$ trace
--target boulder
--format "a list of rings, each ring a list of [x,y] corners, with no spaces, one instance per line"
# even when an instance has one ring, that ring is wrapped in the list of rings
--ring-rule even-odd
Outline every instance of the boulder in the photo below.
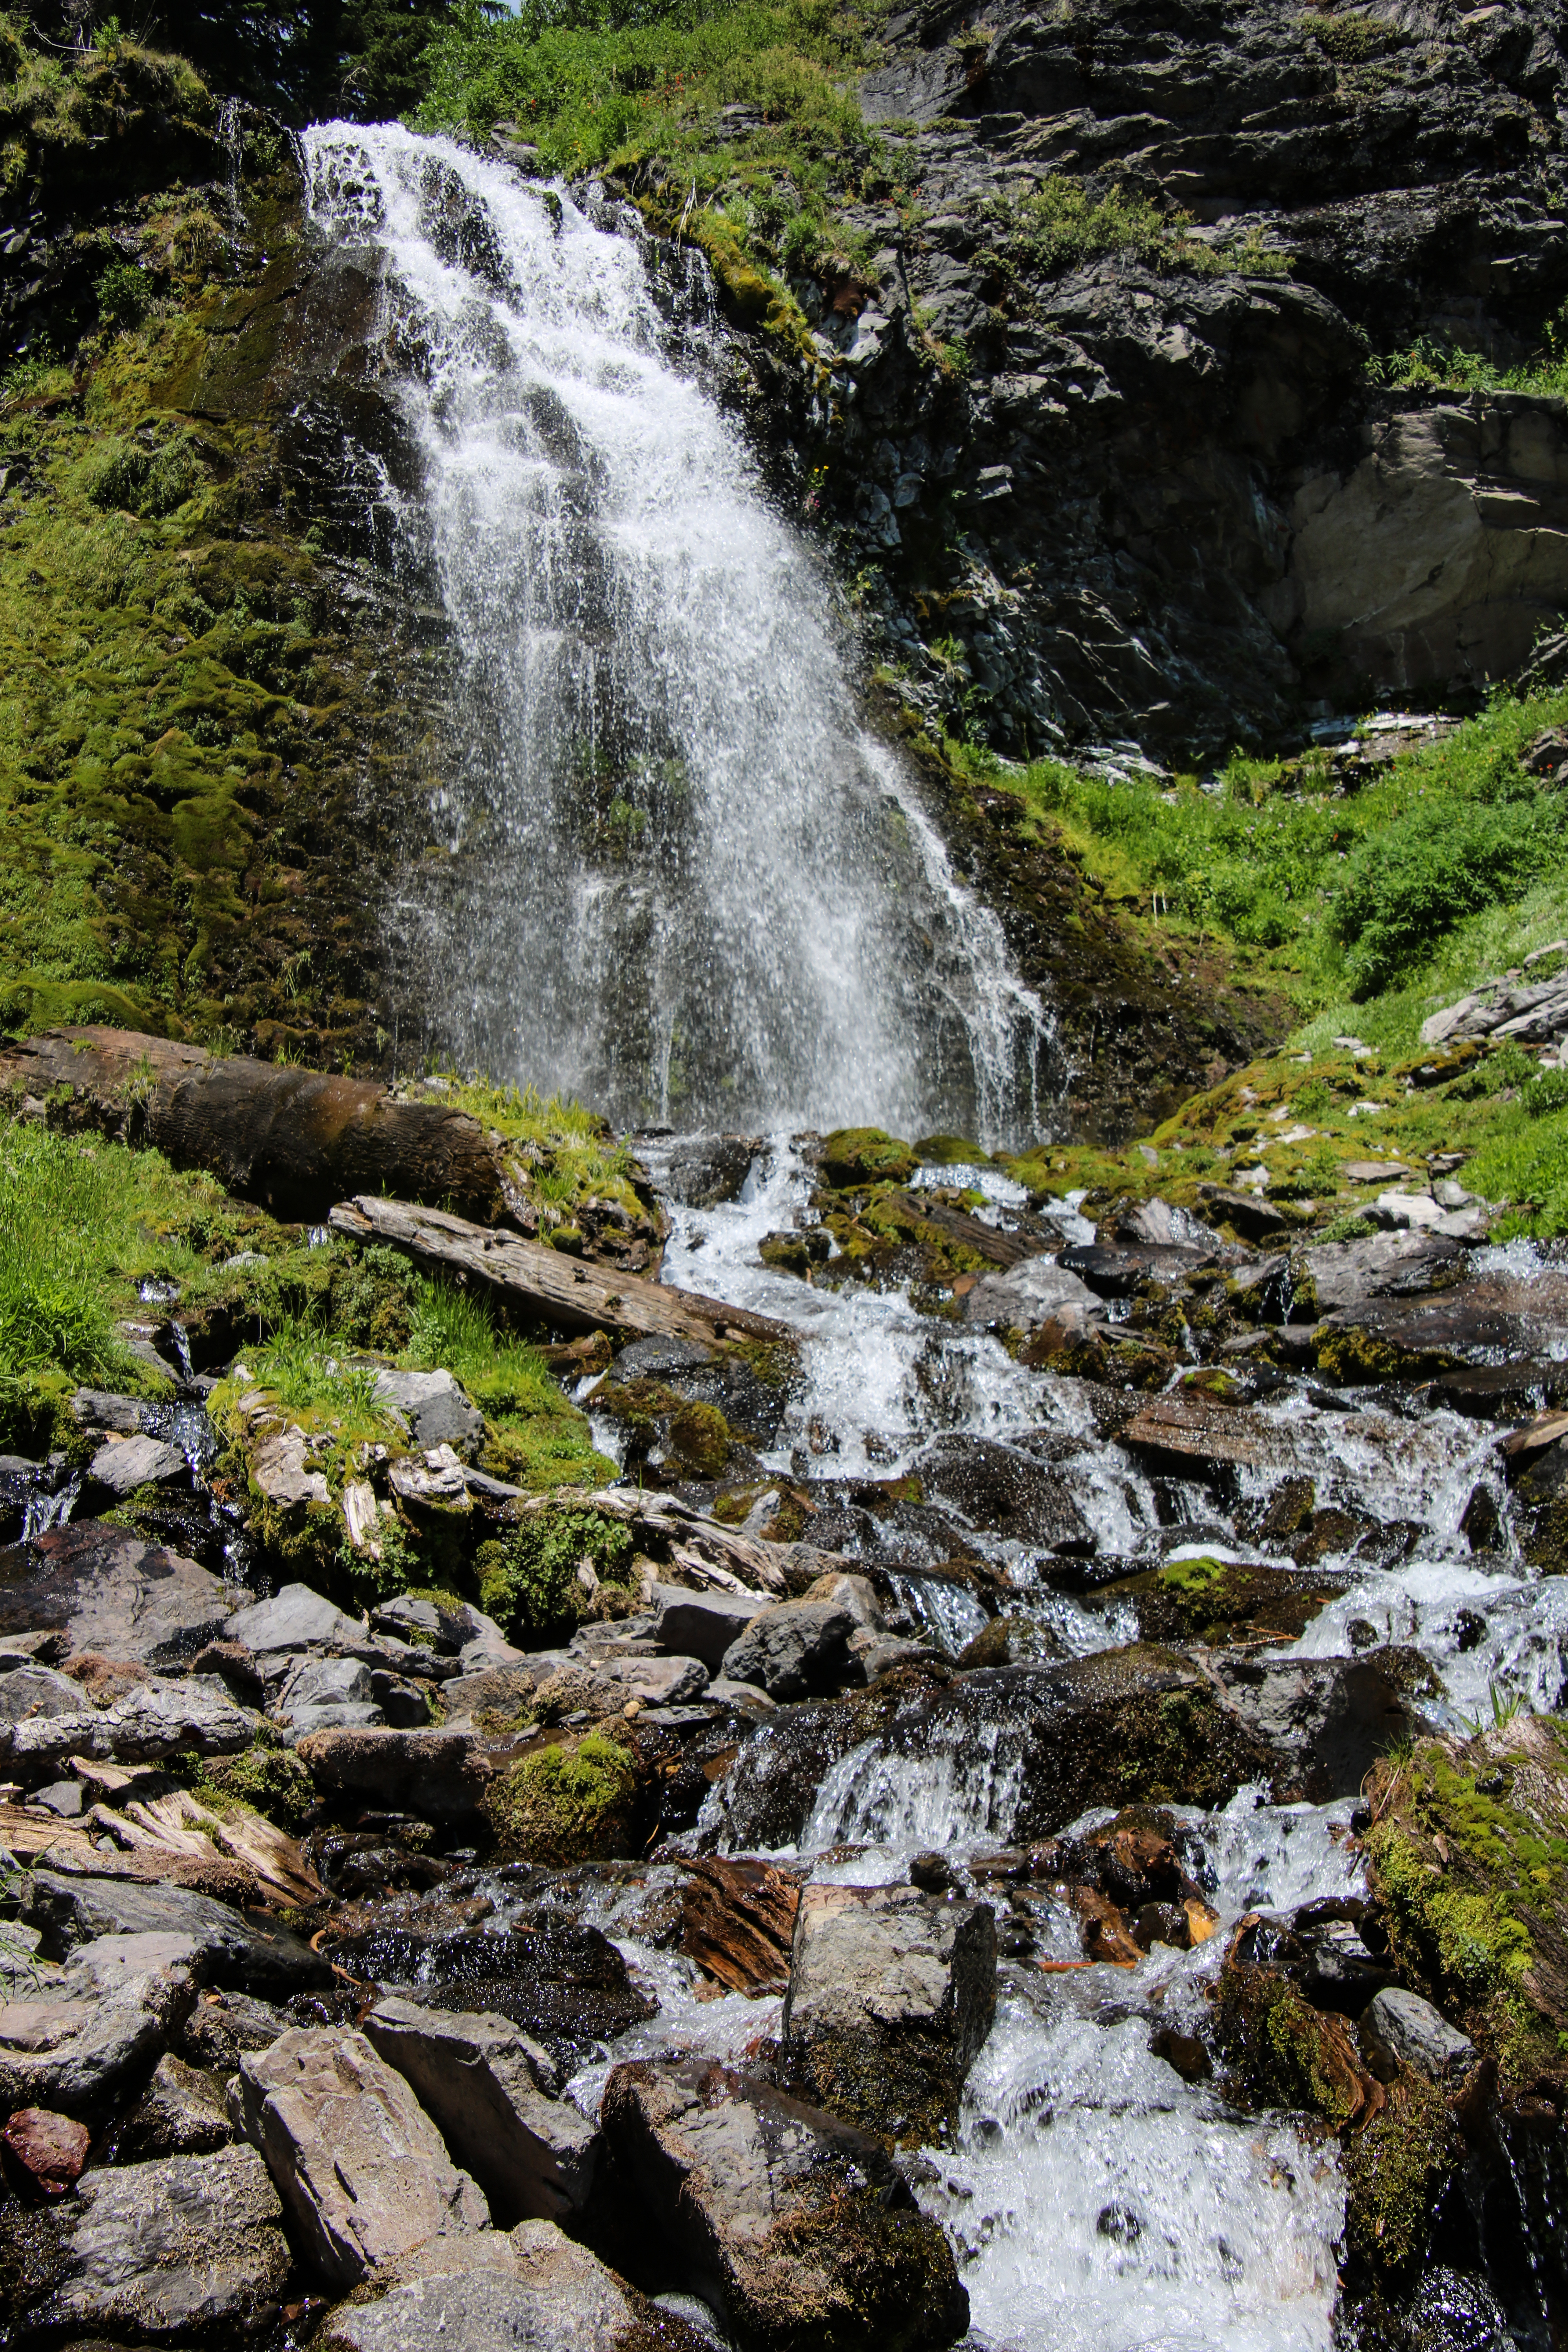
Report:
[[[362,2034],[337,2028],[289,2031],[268,2050],[245,2055],[228,2091],[231,2118],[264,2158],[287,2208],[298,2242],[320,2276],[344,2292],[429,2241],[470,2235],[490,2226],[485,2201],[474,2180],[452,2165],[435,2126],[422,2111],[404,2078],[384,2061]]]
[[[184,1939],[163,1935],[110,1935],[78,1950],[66,1969],[32,1971],[36,1981],[16,1989],[21,1996],[0,2002],[0,2106],[10,2112],[29,2105],[90,2121],[99,2119],[132,2077],[149,2070],[188,2014],[196,1995]]]
[[[48,1529],[26,1546],[0,1553],[0,1641],[8,1633],[61,1629],[76,1653],[94,1653],[162,1671],[178,1668],[224,1629],[232,1606],[221,1580],[194,1562],[103,1521],[88,1520]]]
[[[1262,1660],[1220,1656],[1215,1660],[1215,1674],[1233,1715],[1272,1751],[1292,1794],[1317,1802],[1358,1793],[1376,1759],[1420,1723],[1420,1697],[1442,1695],[1430,1668],[1419,1651],[1386,1647],[1366,1652],[1358,1658]]]
[[[583,2063],[597,2043],[613,2040],[657,2013],[658,2003],[632,1976],[618,1947],[595,1925],[549,1919],[501,1931],[460,1932],[433,1937],[384,1928],[344,1938],[332,1948],[353,1976],[396,1987],[405,1998],[447,2011],[504,2018],[544,2048],[559,2070],[568,2074]]]
[[[1032,1456],[990,1440],[952,1433],[938,1439],[918,1457],[913,1466],[927,1496],[955,1507],[973,1527],[993,1531],[1034,1548],[1069,1551],[1093,1550],[1094,1539],[1062,1476]]]
[[[315,2341],[320,2352],[428,2352],[437,2346],[458,2352],[711,2352],[710,2340],[679,2317],[652,2304],[547,2221],[525,2221],[505,2240],[506,2263],[424,2277],[394,2288],[376,2301],[339,2310]]]
[[[1045,1256],[1029,1259],[1008,1271],[982,1277],[963,1297],[961,1311],[965,1322],[1027,1330],[1060,1316],[1063,1309],[1076,1309],[1084,1317],[1100,1310],[1099,1297],[1080,1277]]]
[[[777,1701],[825,1695],[847,1680],[850,1669],[846,1643],[855,1623],[848,1611],[832,1603],[802,1601],[779,1603],[758,1615],[723,1654],[722,1670],[728,1680],[758,1685]]]
[[[228,1640],[239,1643],[258,1656],[269,1652],[293,1652],[334,1643],[352,1644],[363,1642],[365,1631],[363,1622],[348,1617],[331,1602],[300,1582],[285,1585],[275,1596],[230,1614],[221,1629]]]
[[[132,1880],[59,1875],[35,1867],[27,1885],[24,1916],[43,1931],[45,1949],[65,1955],[100,1937],[174,1938],[193,1981],[284,1996],[324,1987],[331,1981],[331,1965],[265,1914],[249,1916],[207,1895],[178,1886],[142,1884]]]
[[[430,1372],[384,1370],[377,1374],[374,1391],[378,1402],[392,1406],[408,1421],[415,1442],[422,1450],[446,1444],[465,1461],[473,1462],[484,1437],[484,1415],[468,1399],[453,1374],[444,1370]]]
[[[1414,1232],[1382,1234],[1355,1242],[1321,1244],[1303,1250],[1297,1263],[1300,1276],[1310,1281],[1320,1314],[1354,1308],[1373,1298],[1417,1296],[1431,1290],[1449,1269],[1464,1261],[1461,1243],[1435,1234]]]
[[[290,2026],[291,2021],[286,2010],[246,1994],[207,1990],[195,2004],[174,2041],[176,2052],[198,2069],[226,2076],[235,2070],[244,2052],[269,2047]]]
[[[1470,2038],[1447,2021],[1433,2004],[1413,1992],[1390,1986],[1377,1991],[1363,2016],[1361,2030],[1362,2046],[1372,2073],[1385,2083],[1393,2080],[1401,2065],[1408,2065],[1439,2084],[1458,2084],[1478,2061],[1479,2052]]]
[[[89,1484],[106,1491],[117,1501],[124,1501],[144,1486],[189,1480],[189,1466],[182,1449],[151,1435],[140,1434],[107,1443],[95,1454],[86,1474]]]
[[[990,2029],[995,2011],[996,1937],[994,1916],[988,1903],[946,1901],[907,1885],[870,1887],[809,1885],[800,1894],[782,2024],[781,2080],[814,2104],[902,2144],[923,2145],[952,2139],[963,2084]]]
[[[186,2061],[168,2051],[160,2059],[145,2089],[119,2130],[114,2159],[121,2163],[155,2160],[174,2156],[206,2155],[231,2144],[235,2134],[217,2091],[209,2078]]]
[[[443,1608],[427,1599],[403,1593],[372,1611],[372,1624],[377,1632],[388,1633],[411,1643],[425,1646],[443,1655],[456,1655],[472,1636],[468,1620],[478,1612]]]
[[[288,2280],[290,2262],[278,2196],[258,2157],[250,2147],[231,2147],[216,2153],[95,2169],[79,2180],[74,2196],[56,2217],[55,2280],[47,2300],[31,2315],[33,2326],[57,2335],[67,2332],[142,2341],[174,2337],[185,2341],[205,2330],[225,2328],[231,2341],[261,2319]]]
[[[558,2220],[583,2208],[592,2186],[598,2151],[598,2136],[573,2105],[554,2095],[561,2078],[551,2056],[506,2018],[486,2013],[457,2013],[387,1998],[365,2016],[363,2032],[376,2052],[406,2079],[420,2104],[439,2126],[450,2153],[480,2184],[496,2221],[508,2225],[528,2219]]]
[[[310,1444],[303,1430],[294,1425],[265,1431],[247,1457],[247,1468],[250,1484],[265,1501],[281,1515],[302,1512],[311,1504],[329,1504],[331,1498],[325,1475],[310,1467]]]
[[[0,1761],[27,1786],[52,1781],[72,1757],[125,1764],[158,1761],[183,1750],[212,1756],[234,1754],[250,1747],[261,1727],[258,1716],[237,1705],[218,1677],[188,1675],[178,1678],[149,1677],[133,1684],[106,1707],[94,1707],[78,1685],[76,1713],[42,1711],[8,1724],[0,1719]],[[56,1693],[51,1689],[46,1705],[52,1710]],[[0,1702],[8,1678],[0,1676]]]
[[[296,1750],[320,1794],[330,1801],[356,1797],[388,1811],[412,1810],[434,1819],[463,1818],[477,1812],[492,1771],[483,1743],[474,1733],[458,1730],[408,1730],[371,1728],[320,1728],[300,1738]]]
[[[760,1612],[770,1605],[770,1596],[718,1590],[698,1591],[659,1583],[651,1593],[655,1613],[652,1637],[665,1652],[699,1658],[711,1674],[717,1671],[727,1652]]]
[[[740,2343],[759,2352],[918,2352],[955,2343],[968,2328],[968,2301],[943,2231],[916,2208],[910,2190],[879,2140],[712,2061],[617,2064],[605,2084],[600,2125],[619,2169],[647,2208],[662,2265],[712,2307]]]

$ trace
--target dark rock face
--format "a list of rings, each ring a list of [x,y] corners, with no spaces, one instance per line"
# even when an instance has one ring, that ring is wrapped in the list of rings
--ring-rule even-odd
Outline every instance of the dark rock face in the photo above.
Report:
[[[855,222],[877,247],[863,292],[842,311],[799,288],[847,418],[828,495],[885,574],[889,635],[934,704],[956,693],[986,709],[994,740],[1014,752],[1067,735],[1215,746],[1288,721],[1311,697],[1450,693],[1518,668],[1563,591],[1563,558],[1536,537],[1558,528],[1565,430],[1552,402],[1379,389],[1363,358],[1430,333],[1508,362],[1528,354],[1568,287],[1559,227],[1564,164],[1555,111],[1567,71],[1563,7],[1510,5],[1478,26],[1449,5],[1331,23],[1242,0],[1169,6],[1088,0],[1066,16],[1013,4],[955,44],[950,10],[917,4],[889,23],[886,63],[861,83],[868,118],[906,122],[915,219],[862,205]],[[1150,213],[1118,252],[1028,230],[1030,200],[1054,173]],[[925,652],[913,593],[977,565],[986,588],[939,623],[963,644],[958,675]],[[963,529],[945,537],[940,516],[956,499]],[[1174,267],[1151,268],[1161,236]]]
[[[601,2124],[621,2166],[658,2223],[668,2267],[720,2313],[746,2352],[918,2352],[956,2342],[968,2325],[968,2296],[956,2279],[952,2252],[939,2227],[919,2212],[881,2144],[865,2133],[716,2063],[625,2064],[616,2068],[605,2089]]]
[[[464,2013],[483,2012],[509,2021],[544,2045],[557,2063],[574,2067],[598,2040],[610,2038],[655,2013],[655,2003],[631,1981],[624,1958],[607,1937],[595,1926],[558,1923],[500,1934],[460,1934],[434,1939],[394,1932],[345,1939],[333,1951],[356,1975],[403,1987],[437,2010]]]

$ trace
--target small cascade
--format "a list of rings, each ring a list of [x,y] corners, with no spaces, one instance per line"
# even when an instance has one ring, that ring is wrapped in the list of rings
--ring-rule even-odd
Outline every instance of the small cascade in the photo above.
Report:
[[[681,359],[704,325],[690,256],[647,253],[565,191],[542,187],[447,141],[329,124],[307,134],[314,221],[380,278],[385,358],[425,471],[420,495],[397,503],[405,556],[437,578],[460,659],[454,743],[431,808],[438,855],[409,877],[400,917],[411,943],[410,997],[436,1039],[468,1063],[583,1095],[624,1121],[712,1118],[726,1124],[876,1120],[902,1131],[975,1131],[990,1148],[1047,1119],[1063,1079],[1046,1007],[1013,973],[999,923],[964,887],[902,761],[858,716],[854,650],[818,562],[769,504],[743,444]]]

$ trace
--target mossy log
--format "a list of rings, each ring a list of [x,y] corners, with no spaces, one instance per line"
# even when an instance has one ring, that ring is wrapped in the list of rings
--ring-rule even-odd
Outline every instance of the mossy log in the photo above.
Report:
[[[330,1216],[333,1230],[356,1240],[392,1244],[423,1264],[441,1266],[461,1276],[474,1276],[521,1300],[540,1319],[555,1328],[577,1330],[602,1329],[693,1340],[706,1345],[728,1338],[772,1342],[794,1340],[795,1335],[787,1325],[731,1306],[588,1263],[543,1244],[526,1242],[510,1231],[477,1224],[451,1213],[363,1194],[338,1204]]]
[[[246,1058],[216,1056],[188,1044],[104,1027],[55,1029],[0,1052],[0,1089],[45,1105],[51,1121],[99,1129],[135,1145],[156,1147],[175,1167],[206,1169],[233,1192],[287,1219],[323,1219],[333,1203],[357,1191],[385,1191],[416,1200],[442,1200],[485,1218],[505,1211],[502,1171],[483,1126],[468,1113],[435,1104],[399,1101],[379,1084]]]

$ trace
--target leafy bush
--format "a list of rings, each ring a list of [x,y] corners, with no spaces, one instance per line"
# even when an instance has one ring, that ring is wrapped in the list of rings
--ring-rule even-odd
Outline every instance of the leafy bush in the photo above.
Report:
[[[531,1512],[505,1540],[482,1544],[475,1560],[480,1578],[480,1606],[524,1647],[579,1621],[588,1613],[591,1595],[577,1571],[584,1561],[605,1584],[626,1585],[634,1546],[625,1524],[589,1508],[563,1507]]]
[[[1094,198],[1079,181],[1052,173],[1024,194],[988,199],[984,215],[996,231],[1010,263],[1029,274],[1053,277],[1110,254],[1125,254],[1155,269],[1179,268],[1206,276],[1240,269],[1250,274],[1280,275],[1289,271],[1289,259],[1265,247],[1255,230],[1241,246],[1218,246],[1191,235],[1192,216],[1183,212],[1164,213],[1148,198],[1114,188]]]
[[[1530,1118],[1538,1118],[1568,1108],[1568,1068],[1558,1068],[1541,1073],[1525,1085],[1521,1095],[1521,1108]]]
[[[144,270],[133,264],[121,261],[111,264],[99,278],[94,288],[100,315],[105,326],[120,331],[132,330],[143,321],[153,302],[153,286]]]

